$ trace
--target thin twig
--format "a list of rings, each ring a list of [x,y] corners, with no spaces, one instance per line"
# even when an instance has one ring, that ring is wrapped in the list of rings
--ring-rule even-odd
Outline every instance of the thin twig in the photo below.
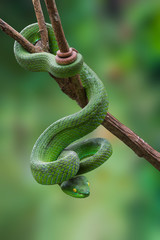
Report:
[[[50,19],[55,35],[59,48],[61,52],[68,52],[69,50],[69,46],[66,40],[62,26],[58,11],[56,5],[55,1],[53,0],[45,0],[46,5]]]
[[[41,37],[41,47],[43,50],[44,51],[48,52],[49,50],[49,44],[48,33],[44,17],[43,12],[41,6],[41,4],[39,0],[32,0],[32,1],[34,8],[37,20],[39,26],[39,30]]]
[[[36,46],[35,46],[32,44],[26,39],[18,32],[8,24],[4,21],[1,18],[0,21],[0,29],[6,33],[8,35],[20,43],[25,49],[31,53],[41,52],[39,51],[41,51],[40,47]]]

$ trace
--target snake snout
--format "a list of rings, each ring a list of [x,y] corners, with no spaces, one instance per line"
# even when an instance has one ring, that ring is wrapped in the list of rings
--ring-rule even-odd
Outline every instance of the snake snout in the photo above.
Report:
[[[62,184],[60,186],[63,192],[67,193],[66,194],[76,198],[85,198],[89,196],[90,194],[89,184],[87,178],[84,176],[76,176],[66,181],[62,182]]]

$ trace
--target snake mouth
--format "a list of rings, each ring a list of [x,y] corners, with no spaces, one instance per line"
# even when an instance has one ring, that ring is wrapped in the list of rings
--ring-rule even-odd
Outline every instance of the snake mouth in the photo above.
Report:
[[[89,196],[90,195],[90,191],[82,192],[84,193],[80,192],[77,192],[75,193],[71,191],[67,190],[66,190],[62,188],[62,191],[68,195],[73,197],[76,198],[85,198]]]
[[[90,192],[86,192],[88,193],[81,193],[73,194],[75,195],[69,194],[69,195],[75,198],[85,198],[89,196],[90,194]]]
[[[90,192],[86,192],[84,193],[78,193],[77,196],[74,197],[78,198],[85,198],[89,196],[90,194]]]
[[[66,181],[62,182],[62,184],[60,184],[60,186],[63,192],[70,196],[74,197],[75,198],[85,198],[89,196],[90,194],[89,185],[88,181],[85,176],[76,176]]]

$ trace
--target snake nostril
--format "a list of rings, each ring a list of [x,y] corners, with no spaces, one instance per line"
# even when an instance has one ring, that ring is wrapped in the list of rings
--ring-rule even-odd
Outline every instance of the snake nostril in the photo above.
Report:
[[[69,51],[64,53],[59,50],[58,49],[57,54],[55,58],[57,63],[61,65],[65,65],[73,63],[77,58],[77,50],[76,50],[73,48],[69,48]]]

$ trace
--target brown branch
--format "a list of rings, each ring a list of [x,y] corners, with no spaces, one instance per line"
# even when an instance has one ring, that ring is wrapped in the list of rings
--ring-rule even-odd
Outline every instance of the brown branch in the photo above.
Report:
[[[103,123],[102,123],[104,127],[126,144],[129,147],[140,157],[142,157],[144,158],[153,165],[156,169],[160,171],[160,153],[154,149],[147,143],[142,139],[126,126],[124,125],[120,122],[113,116],[109,113],[107,113],[107,114]]]
[[[81,83],[77,82],[77,76],[80,79],[79,75],[77,75],[71,78],[58,78],[50,74],[51,77],[54,78],[60,87],[62,91],[72,99],[77,101],[76,102],[80,105],[79,106],[83,108],[88,102],[86,95],[85,89],[83,87]]]
[[[75,76],[74,76],[70,78],[69,78],[74,90],[74,92],[76,96],[76,98],[75,99],[80,106],[81,107],[83,107],[81,108],[85,107],[88,102],[88,101],[85,90],[82,85],[80,78],[80,77],[81,76],[77,75]]]
[[[45,0],[46,5],[48,12],[52,25],[59,48],[61,52],[68,52],[69,50],[69,46],[65,37],[61,22],[57,8],[55,1],[56,0]],[[85,102],[86,96],[85,91],[81,83],[80,77],[81,76],[77,75],[68,79],[67,80],[68,84],[73,86],[73,91],[77,97],[76,101],[79,101],[81,107],[83,107],[85,106]],[[61,87],[62,84],[63,86],[63,81],[64,80],[55,78],[57,82],[58,81]],[[71,94],[72,96],[72,100],[73,98],[73,94]],[[64,87],[63,88],[64,90]],[[68,87],[67,88],[68,90]]]
[[[32,1],[34,8],[37,20],[39,26],[39,30],[41,37],[41,46],[42,50],[48,52],[49,50],[49,44],[48,33],[44,17],[40,2],[39,0],[32,0]]]
[[[18,32],[8,24],[4,21],[1,18],[0,21],[0,29],[6,33],[8,35],[20,43],[25,49],[31,53],[39,52],[42,50],[37,46],[35,46],[32,44],[26,39]]]
[[[61,52],[68,52],[69,50],[69,46],[66,40],[62,26],[58,11],[56,5],[55,1],[53,0],[45,0],[46,5],[50,19],[55,35],[59,48]]]

